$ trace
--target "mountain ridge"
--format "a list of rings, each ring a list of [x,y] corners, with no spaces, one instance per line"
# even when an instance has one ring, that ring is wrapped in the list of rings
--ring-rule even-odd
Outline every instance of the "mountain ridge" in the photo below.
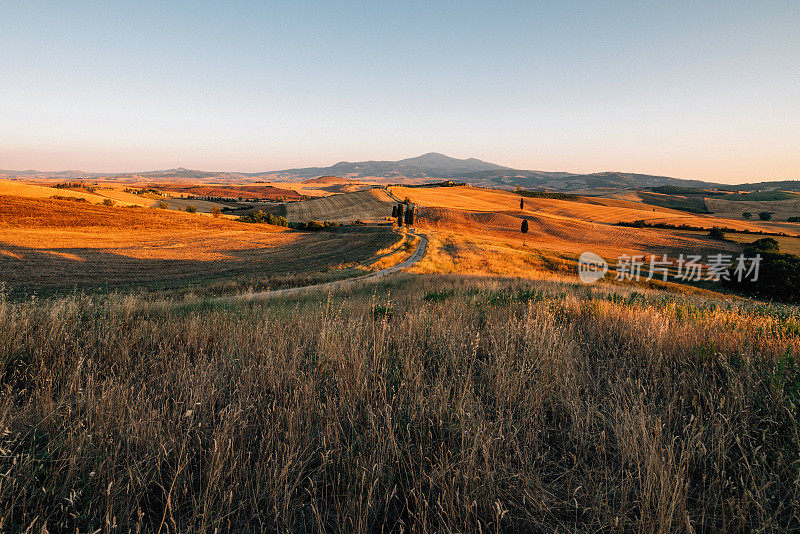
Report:
[[[206,171],[177,167],[172,169],[123,173],[93,173],[74,170],[58,171],[18,171],[0,170],[0,179],[69,180],[167,181],[182,180],[229,183],[264,181],[301,181],[326,176],[333,176],[353,180],[370,181],[379,184],[400,183],[413,185],[433,181],[449,180],[463,182],[482,187],[509,189],[517,188],[568,191],[599,188],[639,189],[667,185],[685,187],[744,190],[779,188],[800,192],[800,180],[787,180],[730,184],[701,180],[615,171],[580,174],[560,171],[545,171],[516,169],[474,158],[457,159],[434,151],[419,156],[397,160],[372,160],[356,162],[340,161],[328,167],[309,167],[258,172]]]

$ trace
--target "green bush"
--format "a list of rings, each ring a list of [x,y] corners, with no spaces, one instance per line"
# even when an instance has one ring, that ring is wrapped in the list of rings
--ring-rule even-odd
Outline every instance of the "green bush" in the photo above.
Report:
[[[115,203],[112,199],[107,198],[102,201],[102,205],[112,207],[116,204]]]
[[[759,216],[760,220],[765,221],[771,220],[772,216],[772,212],[764,211],[763,211],[759,213]]]
[[[188,205],[185,207],[185,211],[189,213],[195,213],[197,212],[197,208],[193,205]]]
[[[752,218],[753,214],[750,212],[744,212],[742,215],[744,219],[750,220]]]
[[[787,218],[788,222],[800,222],[800,217],[794,216],[792,217]]]
[[[262,210],[258,210],[240,219],[244,222],[253,223],[263,223],[277,226],[288,227],[292,226],[284,217],[266,213]]]
[[[284,227],[288,227],[289,225],[288,221],[282,216],[277,216],[273,214],[269,214],[267,218],[267,223],[271,225]]]
[[[725,239],[725,234],[724,232],[721,228],[715,227],[710,230],[708,236],[714,239],[723,240]]]
[[[164,202],[163,200],[158,202],[156,207],[160,209],[167,209],[169,208],[169,204],[165,201]]]

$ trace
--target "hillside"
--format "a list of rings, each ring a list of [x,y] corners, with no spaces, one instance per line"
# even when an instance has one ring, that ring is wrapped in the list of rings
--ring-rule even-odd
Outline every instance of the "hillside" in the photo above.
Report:
[[[372,189],[372,190],[340,194],[298,202],[291,202],[286,204],[286,219],[292,222],[324,221],[343,222],[351,222],[356,220],[367,221],[387,221],[391,217],[392,207],[395,203],[391,197],[382,189]]]
[[[204,293],[226,292],[280,285],[301,285],[334,275],[338,265],[364,263],[398,238],[391,230],[380,228],[355,228],[345,232],[301,233],[265,224],[251,224],[176,211],[135,207],[109,207],[88,202],[0,195],[0,278],[9,290],[44,292],[77,288],[182,288],[195,285]]]

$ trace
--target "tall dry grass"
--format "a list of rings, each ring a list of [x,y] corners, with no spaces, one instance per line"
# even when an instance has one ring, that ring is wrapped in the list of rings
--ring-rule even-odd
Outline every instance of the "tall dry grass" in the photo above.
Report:
[[[103,298],[79,295],[46,301],[0,302],[0,530],[195,532],[199,531],[362,532],[680,531],[787,530],[799,528],[798,342],[800,322],[797,309],[719,301],[618,288],[587,288],[561,283],[418,276],[393,278],[372,289],[251,304],[176,304],[120,295]]]

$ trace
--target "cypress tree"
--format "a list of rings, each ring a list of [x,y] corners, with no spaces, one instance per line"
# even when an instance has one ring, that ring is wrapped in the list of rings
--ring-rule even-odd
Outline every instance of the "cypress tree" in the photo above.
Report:
[[[404,217],[404,206],[400,203],[397,207],[397,222],[399,227],[403,227]]]
[[[520,198],[520,208],[521,210],[524,209],[524,198]]]
[[[521,226],[521,232],[523,235],[523,245],[525,245],[525,241],[524,240],[525,236],[528,232],[529,228],[528,220],[527,219],[523,219]]]
[[[414,222],[414,209],[411,207],[406,208],[405,221],[406,226],[413,226]]]
[[[394,219],[397,215],[397,206],[395,205],[393,205],[392,210],[392,216]]]

